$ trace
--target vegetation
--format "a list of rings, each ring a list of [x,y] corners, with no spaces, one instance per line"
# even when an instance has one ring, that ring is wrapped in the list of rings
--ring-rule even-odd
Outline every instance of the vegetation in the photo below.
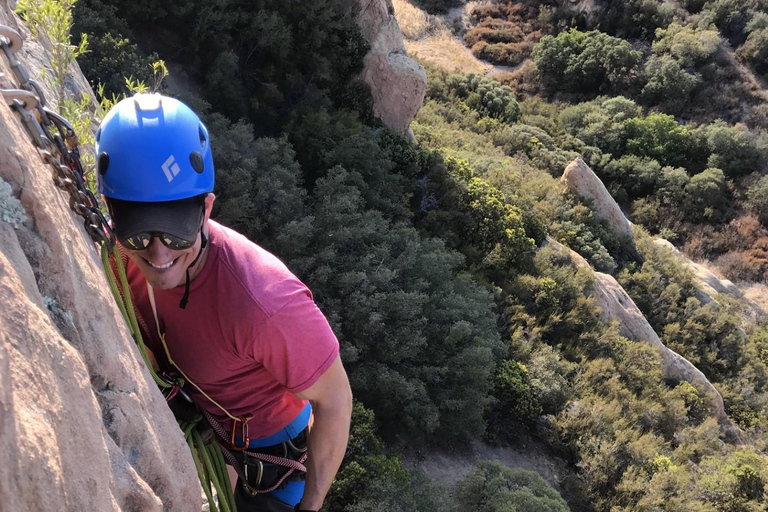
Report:
[[[163,57],[179,78],[171,90],[203,114],[212,136],[218,173],[215,217],[280,256],[309,287],[337,333],[356,398],[350,449],[325,507],[332,511],[429,510],[654,510],[747,511],[764,509],[768,469],[764,441],[768,420],[768,333],[763,319],[745,315],[742,304],[720,297],[711,302],[673,251],[652,241],[648,233],[674,241],[693,257],[715,259],[729,277],[760,280],[768,278],[768,206],[765,202],[768,116],[723,41],[735,45],[736,57],[760,74],[766,9],[761,1],[687,0],[680,4],[691,15],[675,17],[667,2],[597,0],[593,17],[573,12],[569,2],[499,2],[474,9],[465,40],[480,57],[511,66],[531,58],[536,68],[501,83],[484,75],[448,72],[428,66],[427,100],[412,126],[417,146],[383,128],[373,114],[370,93],[358,77],[368,45],[358,29],[349,1],[325,0],[308,5],[273,1],[215,4],[186,0],[172,9],[156,0],[131,4],[109,0],[79,0],[75,10],[75,33],[84,32],[96,52],[79,57],[82,68],[107,94],[122,94],[125,81],[151,83],[151,62]],[[402,448],[484,441],[502,446],[528,436],[539,439],[570,465],[559,494],[536,476],[487,462],[478,464],[451,496],[423,475],[406,470],[396,452]],[[658,352],[605,323],[596,304],[593,271],[576,261],[558,242],[620,282],[665,344],[695,364],[717,386],[731,419],[743,430],[743,445],[733,445],[711,416],[711,397],[687,382],[664,378]],[[564,190],[557,179],[576,156],[585,159],[636,224],[637,253],[624,248],[588,204]],[[436,0],[420,4],[436,13],[453,5]]]

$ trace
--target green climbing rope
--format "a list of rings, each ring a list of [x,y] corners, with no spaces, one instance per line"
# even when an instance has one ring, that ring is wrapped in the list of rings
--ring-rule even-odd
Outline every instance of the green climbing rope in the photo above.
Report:
[[[236,508],[232,488],[229,484],[229,477],[220,445],[214,440],[205,442],[197,427],[199,422],[180,421],[179,426],[191,451],[201,485],[208,501],[210,512],[236,512]],[[117,245],[113,246],[112,251],[118,276],[114,277],[115,271],[110,263],[110,250],[105,243],[101,243],[101,259],[110,289],[136,343],[143,359],[154,380],[160,387],[168,388],[173,385],[161,378],[154,369],[141,333],[131,297],[124,265]],[[219,508],[214,501],[211,486],[215,489],[218,499]]]

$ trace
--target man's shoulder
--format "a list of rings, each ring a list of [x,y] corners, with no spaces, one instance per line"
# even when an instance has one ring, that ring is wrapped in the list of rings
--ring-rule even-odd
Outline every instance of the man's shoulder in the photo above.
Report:
[[[271,315],[293,299],[297,293],[309,293],[307,288],[287,267],[278,257],[234,230],[215,222],[212,226],[213,242],[217,247],[221,278],[239,287],[261,306],[265,313]]]

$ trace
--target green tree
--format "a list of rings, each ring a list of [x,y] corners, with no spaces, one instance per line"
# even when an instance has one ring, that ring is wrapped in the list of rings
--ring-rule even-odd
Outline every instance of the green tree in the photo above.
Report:
[[[648,40],[652,38],[655,31],[660,28],[666,27],[673,20],[674,10],[671,5],[651,0],[601,0],[595,14],[595,26],[612,35],[627,39],[643,38]]]
[[[480,435],[484,429],[482,416],[488,400],[489,377],[496,360],[504,354],[496,325],[492,296],[459,269],[463,260],[457,253],[446,250],[440,241],[420,238],[413,228],[403,223],[390,223],[377,211],[364,209],[364,202],[356,185],[360,178],[337,166],[318,181],[312,195],[314,206],[310,216],[286,226],[279,235],[279,252],[311,288],[320,307],[329,313],[329,319],[340,340],[343,356],[357,397],[374,409],[388,434],[408,433],[409,438],[423,438],[437,432],[446,438],[469,438]]]
[[[689,69],[702,65],[711,59],[720,46],[722,42],[717,30],[712,27],[703,26],[683,25],[679,22],[675,21],[666,28],[657,30],[656,39],[652,46],[653,53],[657,55],[668,55],[676,61],[681,67]]]
[[[618,183],[626,193],[627,197],[634,199],[649,196],[655,191],[662,175],[662,169],[658,162],[654,159],[633,154],[629,154],[611,162],[604,168],[603,173],[607,180]]]
[[[657,56],[653,55],[647,62],[643,69],[642,76],[645,83],[641,92],[642,99],[650,104],[662,104],[666,111],[681,112],[694,91],[702,84],[701,75],[685,71],[677,60],[668,55]]]
[[[747,174],[762,169],[766,151],[760,147],[756,136],[743,126],[730,127],[724,121],[717,121],[700,129],[706,138],[711,154],[707,162],[708,166],[720,168],[730,177],[735,177]]]
[[[403,466],[398,456],[385,453],[383,442],[376,432],[374,413],[359,402],[355,401],[353,407],[349,441],[346,454],[324,504],[324,509],[330,512],[341,512],[353,510],[368,510],[369,502],[382,502],[382,489],[403,488],[404,497],[400,497],[400,503],[414,508],[406,510],[435,510],[421,507],[421,504],[434,505],[443,499],[442,490],[420,478],[418,474],[410,474]]]
[[[629,87],[634,81],[641,58],[640,52],[633,50],[628,42],[597,31],[583,32],[572,29],[555,36],[544,36],[534,50],[532,56],[536,64],[543,86],[551,93],[561,92],[580,93],[590,95],[603,92],[619,92]]]
[[[724,220],[728,214],[727,208],[728,196],[724,174],[722,170],[714,168],[709,168],[691,178],[685,189],[687,200],[684,209],[691,215],[700,215],[709,220],[715,222]]]
[[[742,46],[737,51],[738,55],[755,69],[759,73],[764,74],[768,73],[768,28],[763,28],[751,32]]]
[[[469,475],[459,483],[456,492],[456,511],[495,512],[568,512],[569,508],[558,492],[547,483],[538,473],[522,470],[514,470],[492,461],[482,461],[477,463]]]
[[[493,377],[493,388],[492,392],[494,399],[489,415],[489,429],[493,436],[502,435],[506,438],[514,437],[513,432],[519,428],[519,424],[532,426],[541,413],[541,407],[533,390],[527,368],[519,362],[510,360],[505,360],[500,362]]]
[[[686,167],[688,162],[687,157],[695,149],[694,140],[688,127],[678,124],[672,116],[658,113],[653,113],[644,118],[636,118],[628,120],[625,125],[627,133],[626,151],[631,154],[656,160],[663,166],[668,166]]]
[[[509,123],[513,123],[517,121],[520,115],[520,108],[511,88],[483,75],[477,74],[451,74],[446,79],[446,84],[448,88],[448,93],[464,100],[469,107],[491,117],[500,119]]]

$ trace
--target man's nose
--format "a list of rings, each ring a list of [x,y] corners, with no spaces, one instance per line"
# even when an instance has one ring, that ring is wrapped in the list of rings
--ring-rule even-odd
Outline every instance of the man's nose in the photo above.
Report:
[[[148,251],[149,255],[153,257],[157,257],[162,256],[167,254],[171,251],[160,241],[158,236],[154,236],[151,240],[149,246],[144,250]]]

